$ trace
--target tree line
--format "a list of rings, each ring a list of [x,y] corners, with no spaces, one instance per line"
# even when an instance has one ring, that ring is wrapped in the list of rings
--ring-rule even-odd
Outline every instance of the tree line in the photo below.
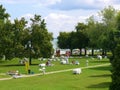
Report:
[[[30,19],[31,23],[28,27],[28,21],[23,17],[20,19],[15,18],[13,23],[10,19],[9,20],[10,14],[7,13],[5,7],[4,9],[3,5],[0,5],[0,59],[4,58],[2,57],[4,56],[6,60],[9,60],[15,57],[21,58],[25,57],[29,57],[29,53],[31,53],[31,55],[33,58],[46,57],[50,57],[52,54],[53,50],[51,40],[52,42],[53,36],[52,38],[52,33],[49,33],[46,27],[46,24],[44,19],[42,19],[40,15],[34,15],[34,17]]]
[[[110,84],[109,90],[119,90],[120,88],[120,11],[115,9],[111,6],[108,6],[99,12],[99,17],[97,21],[95,18],[95,16],[92,16],[88,18],[86,23],[82,23],[80,22],[76,25],[75,30],[77,31],[67,32],[60,32],[60,35],[56,38],[58,38],[58,45],[59,47],[65,49],[63,48],[68,48],[72,50],[72,49],[79,48],[81,50],[82,48],[86,49],[88,48],[92,49],[93,52],[95,48],[96,49],[102,49],[102,55],[106,55],[106,52],[109,51],[113,54],[109,57],[112,68],[111,70],[112,76],[111,74],[112,82]]]
[[[60,32],[59,36],[57,37],[58,39],[58,46],[63,49],[68,48],[72,50],[73,49],[79,48],[80,50],[84,48],[85,49],[92,49],[92,55],[94,55],[94,49],[101,49],[102,51],[102,55],[106,55],[107,50],[108,51],[111,51],[113,54],[113,50],[115,47],[117,42],[116,41],[115,35],[114,34],[120,30],[119,28],[120,26],[119,24],[120,12],[112,7],[113,6],[110,6],[106,7],[102,10],[99,13],[98,11],[98,15],[97,20],[95,16],[91,16],[87,19],[85,23],[81,22],[77,22],[79,23],[75,26],[75,30],[71,32]],[[86,52],[85,53],[86,55]],[[80,54],[81,56],[81,53]]]

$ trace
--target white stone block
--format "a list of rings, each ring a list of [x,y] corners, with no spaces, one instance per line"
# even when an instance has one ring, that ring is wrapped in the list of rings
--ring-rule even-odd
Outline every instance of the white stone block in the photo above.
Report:
[[[102,56],[100,55],[97,56],[99,60],[102,60]]]
[[[39,64],[40,67],[45,67],[47,65],[43,63],[44,64]]]
[[[67,63],[64,59],[63,61],[62,59],[61,64],[67,64]]]
[[[75,68],[77,69],[73,69],[73,74],[80,74],[81,72],[81,68]]]

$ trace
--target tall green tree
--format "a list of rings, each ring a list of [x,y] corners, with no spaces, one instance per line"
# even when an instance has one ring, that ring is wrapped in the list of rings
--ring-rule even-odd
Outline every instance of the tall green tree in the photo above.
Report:
[[[116,19],[117,21],[116,22],[117,28],[116,26],[117,30],[116,33],[114,33],[116,44],[115,48],[112,49],[113,53],[112,51],[113,55],[112,58],[110,58],[111,63],[112,67],[112,76],[111,74],[112,81],[110,85],[110,86],[109,90],[119,90],[120,88],[120,10],[117,14]]]
[[[10,59],[14,57],[13,52],[13,37],[14,35],[12,29],[12,23],[11,25],[10,21],[6,21],[6,24],[5,22],[0,30],[0,34],[1,32],[0,37],[0,47],[1,45],[0,49],[2,57],[4,54],[6,58],[6,59]]]
[[[114,50],[115,55],[112,61],[111,60],[112,68],[112,76],[111,79],[112,77],[112,82],[111,82],[109,90],[119,90],[120,88],[120,44],[117,44],[117,45]]]
[[[87,27],[87,25],[83,23],[79,22],[75,28],[77,32],[80,31],[84,31]]]
[[[52,45],[52,41],[51,43],[52,39],[52,33],[49,33],[46,27],[46,24],[44,19],[43,18],[42,20],[40,15],[35,15],[34,18],[31,18],[32,24],[30,28],[31,34],[30,40],[32,44],[34,51],[34,57],[38,58],[39,57],[50,57],[52,54],[53,50]]]
[[[117,10],[116,10],[111,6],[109,6],[105,8],[100,12],[100,16],[102,17],[102,21],[104,25],[103,30],[101,31],[103,31],[99,41],[100,41],[100,42],[102,46],[101,46],[103,50],[113,50],[111,49],[115,47],[115,46],[113,33],[117,30],[116,27],[116,20]]]
[[[87,25],[88,23],[87,27],[86,32],[89,39],[89,43],[88,47],[92,49],[92,57],[94,54],[94,48],[95,50],[98,46],[97,47],[98,39],[99,34],[100,35],[96,27],[96,23],[97,23],[94,18],[94,16],[92,16],[88,18],[87,21]]]
[[[14,33],[14,37],[12,38],[14,38],[13,42],[14,52],[15,57],[19,57],[20,58],[24,57],[24,52],[23,54],[24,50],[25,44],[24,42],[28,36],[28,32],[26,33],[25,34],[26,30],[26,26],[27,22],[24,18],[19,19],[21,20],[15,19],[13,25],[12,24],[12,29]]]
[[[100,12],[99,13],[100,17],[102,18],[100,22],[96,21],[95,21],[94,17],[90,17],[88,20],[88,28],[87,32],[90,39],[90,46],[92,46],[92,48],[96,48],[104,50],[103,51],[103,55],[106,54],[107,49],[108,50],[112,50],[114,49],[111,49],[115,47],[114,35],[113,34],[116,30],[116,10],[111,6],[109,6],[105,8]]]
[[[60,34],[57,38],[58,40],[57,44],[58,42],[58,47],[62,49],[66,49],[70,48],[70,39],[69,41],[70,33],[68,32],[60,32]]]
[[[4,21],[10,17],[10,16],[7,12],[6,14],[6,9],[2,6],[4,5],[0,5],[0,20],[3,21]]]
[[[12,53],[13,55],[13,41],[12,43],[13,39],[12,41],[13,38],[12,25],[10,21],[9,19],[8,21],[8,19],[10,15],[7,13],[6,14],[6,10],[1,4],[0,7],[0,57],[4,56],[3,55],[7,58],[5,59],[9,59],[13,57]]]
[[[76,37],[75,38],[76,43],[72,43],[77,45],[77,47],[75,47],[80,49],[80,56],[82,54],[82,50],[84,47],[85,51],[85,56],[86,54],[86,47],[88,46],[89,40],[89,39],[86,32],[87,26],[86,24],[82,23],[79,22],[75,28],[76,28],[76,35],[72,38]]]
[[[118,11],[117,14],[116,18],[116,22],[117,30],[120,31],[120,11]]]
[[[79,31],[77,32],[72,32],[71,45],[73,48],[74,49],[79,48],[80,50],[80,55],[82,55],[82,49],[86,49],[86,48],[88,44],[89,40],[85,34],[83,32]]]

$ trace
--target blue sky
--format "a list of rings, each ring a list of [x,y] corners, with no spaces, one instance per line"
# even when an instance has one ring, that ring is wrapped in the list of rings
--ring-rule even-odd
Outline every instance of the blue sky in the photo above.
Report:
[[[9,19],[13,20],[17,18],[25,17],[27,20],[32,17],[35,15],[33,14],[37,14],[42,16],[42,20],[44,18],[47,24],[47,28],[49,32],[52,32],[54,37],[57,37],[61,31],[65,31],[67,32],[75,30],[75,26],[76,26],[78,22],[85,22],[87,18],[91,16],[91,15],[98,16],[97,14],[104,8],[108,6],[108,5],[112,5],[114,8],[119,9],[120,9],[120,1],[118,0],[0,0],[0,4],[1,4],[5,7],[7,12],[11,15],[11,18]]]

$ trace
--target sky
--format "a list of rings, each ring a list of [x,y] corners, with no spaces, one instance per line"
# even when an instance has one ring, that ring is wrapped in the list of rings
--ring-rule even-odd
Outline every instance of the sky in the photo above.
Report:
[[[110,5],[114,7],[116,9],[120,9],[120,0],[0,0],[0,4],[2,4],[4,8],[5,8],[7,13],[9,13],[11,17],[9,18],[12,20],[16,19],[16,18],[20,19],[21,17],[25,17],[28,21],[31,18],[33,18],[35,14],[40,15],[41,15],[42,19],[45,19],[47,30],[48,28],[48,32],[52,32],[53,33],[53,37],[56,38],[58,35],[59,37],[59,32],[67,32],[74,31],[76,26],[78,22],[83,22],[85,23],[87,18],[88,18],[93,15],[97,17],[99,12],[105,8],[106,7]]]

